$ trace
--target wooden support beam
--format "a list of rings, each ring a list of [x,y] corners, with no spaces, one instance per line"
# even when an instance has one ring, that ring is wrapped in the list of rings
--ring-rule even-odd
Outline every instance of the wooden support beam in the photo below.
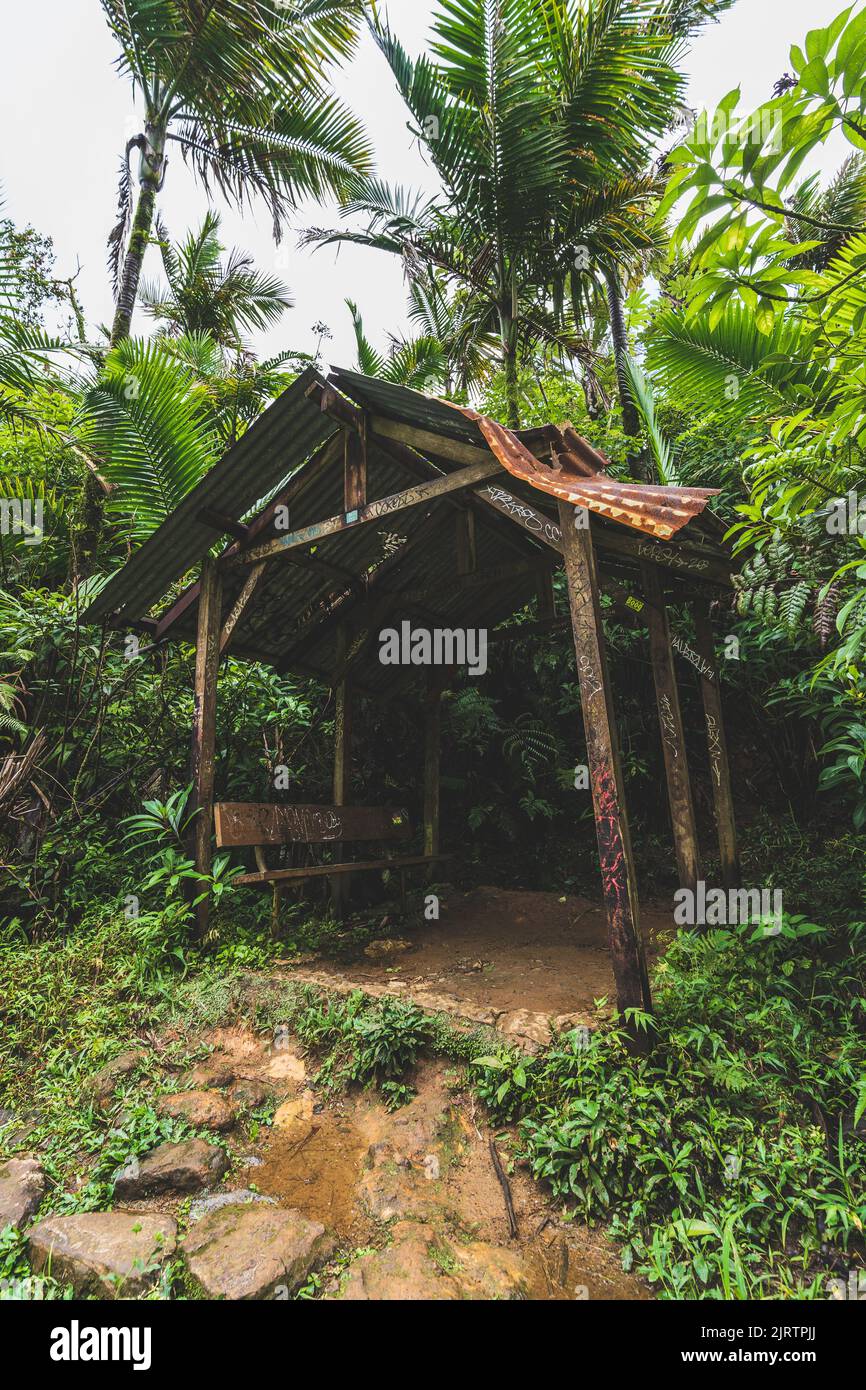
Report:
[[[365,507],[367,500],[367,459],[366,442],[364,436],[351,429],[346,429],[344,433],[344,508],[347,513]]]
[[[651,995],[640,929],[637,889],[625,804],[624,790],[601,621],[595,555],[590,531],[574,527],[575,508],[560,502],[559,513],[578,675],[608,927],[608,938],[620,1014],[631,1008],[652,1012]],[[646,1034],[633,1026],[629,1030],[635,1051],[646,1051],[650,1042]]]
[[[493,456],[486,443],[473,444],[372,414],[369,423],[370,436],[374,441],[379,438],[405,444],[425,455],[429,455],[466,466]]]
[[[216,708],[222,589],[221,577],[216,561],[208,555],[203,561],[201,570],[194,689],[195,696],[191,764],[193,802],[191,809],[198,812],[193,824],[193,855],[197,871],[202,874],[210,874],[212,861],[211,848],[213,795],[215,774],[215,748]],[[206,935],[210,906],[209,897],[205,896],[196,909],[196,936],[200,940]]]
[[[449,671],[431,669],[428,673],[427,688],[424,705],[425,742],[423,823],[424,827],[423,851],[425,855],[438,855],[440,847],[440,775],[441,753],[441,707],[442,695],[450,675]]]
[[[255,885],[277,881],[288,883],[318,878],[337,879],[341,877],[367,871],[419,866],[431,862],[427,855],[395,856],[366,861],[352,861],[287,869],[269,870],[262,874],[241,875],[234,881],[240,885]],[[435,857],[437,862],[447,861],[452,855],[441,854]]]
[[[590,528],[595,548],[599,552],[626,557],[635,562],[648,560],[672,570],[721,587],[731,587],[730,567],[723,558],[714,553],[707,553],[685,542],[661,542],[633,530],[604,526],[591,515]],[[518,498],[508,488],[495,481],[475,490],[471,494],[509,519],[548,548],[562,553],[562,534],[560,526],[544,513],[522,498]]]
[[[408,543],[384,556],[376,568],[366,573],[363,583],[359,581],[327,596],[323,604],[301,621],[283,661],[278,668],[280,673],[294,669],[310,649],[365,605],[372,591],[378,590],[386,576],[399,570],[415,547],[431,542],[442,525],[442,519],[432,508],[416,528]]]
[[[696,892],[701,873],[700,857],[692,793],[668,616],[659,571],[653,563],[641,562],[641,578],[647,605],[644,611],[649,630],[650,651],[664,760],[669,803],[680,886]]]
[[[335,732],[333,785],[333,802],[336,807],[348,805],[351,793],[352,690],[348,677],[344,677],[336,687]],[[342,919],[349,894],[349,878],[336,878],[331,885],[332,899],[336,920]],[[339,660],[345,660],[348,647],[348,633],[344,626],[338,632],[337,652]],[[344,857],[342,844],[335,847],[335,860],[340,863]]]
[[[548,569],[537,576],[537,612],[540,620],[552,620],[556,618],[555,596],[552,570]]]
[[[306,392],[307,396],[318,403],[320,410],[342,424],[361,433],[364,429],[364,414],[359,408],[330,383],[313,382]]]
[[[741,874],[728,755],[723,718],[718,659],[715,650],[712,627],[706,606],[696,602],[693,606],[698,653],[703,661],[700,677],[705,717],[712,789],[720,855],[722,884],[726,890],[741,887]]]
[[[279,557],[287,552],[308,544],[316,544],[328,537],[349,529],[389,518],[394,514],[471,486],[475,483],[502,471],[501,466],[489,452],[479,461],[467,467],[373,502],[358,509],[335,516],[227,557],[221,562],[231,567]]]
[[[326,441],[307,464],[290,480],[283,492],[277,495],[259,516],[252,521],[247,529],[247,539],[251,541],[272,525],[278,508],[287,507],[298,499],[327,469],[333,465],[342,452],[342,438],[338,432]],[[187,588],[158,622],[156,637],[160,641],[198,600],[199,584],[197,580]],[[234,540],[220,558],[224,560],[226,556],[237,553],[241,547],[241,542]]]
[[[229,534],[239,541],[245,541],[249,535],[249,527],[244,523],[214,509],[205,507],[197,513],[196,519],[201,522],[212,527],[218,534]]]
[[[220,635],[219,648],[220,656],[224,653],[238,624],[247,610],[266,568],[264,562],[252,568],[245,580],[241,590],[230,611],[227,616]]]
[[[487,506],[472,492],[462,492],[448,495],[446,502],[454,511],[467,510],[471,511],[476,520],[496,534],[498,539],[518,556],[525,558],[528,548],[524,540],[520,539],[514,528],[491,507]],[[416,450],[402,442],[378,436],[374,442],[379,451],[404,467],[419,481],[426,481],[439,469]]]
[[[475,514],[466,510],[460,510],[455,517],[456,536],[455,534],[456,562],[457,575],[462,576],[470,575],[477,570],[477,551],[475,531]]]

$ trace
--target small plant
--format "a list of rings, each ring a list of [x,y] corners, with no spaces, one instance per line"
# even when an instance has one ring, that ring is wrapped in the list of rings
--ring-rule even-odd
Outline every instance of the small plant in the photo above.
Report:
[[[624,1269],[635,1268],[667,1298],[822,1297],[824,1281],[841,1265],[862,1260],[862,1233],[866,1218],[866,1143],[857,1119],[865,1112],[863,1014],[866,931],[858,924],[829,931],[798,917],[785,917],[777,936],[750,925],[700,934],[681,932],[655,970],[657,1042],[649,1059],[630,1058],[618,1028],[560,1034],[548,1051],[528,1059],[501,1048],[473,1058],[474,1087],[498,1121],[518,1120],[523,1154],[532,1172],[586,1222],[606,1221],[621,1245]]]
[[[394,1081],[385,1081],[381,1087],[381,1091],[387,1111],[393,1112],[410,1103],[417,1093],[414,1087],[406,1084]]]
[[[385,998],[379,1006],[357,1015],[353,1021],[355,1052],[351,1078],[360,1082],[399,1077],[413,1064],[430,1037],[429,1022],[420,1008],[411,1003]]]

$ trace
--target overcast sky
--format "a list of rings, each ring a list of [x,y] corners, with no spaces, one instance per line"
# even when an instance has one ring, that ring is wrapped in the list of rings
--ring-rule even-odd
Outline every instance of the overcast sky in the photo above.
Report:
[[[97,0],[0,0],[0,179],[7,216],[54,237],[60,275],[67,276],[81,264],[78,288],[90,323],[110,322],[113,304],[106,264],[105,240],[114,220],[119,159],[127,138],[140,129],[129,84],[114,72],[115,47]],[[309,351],[315,349],[314,323],[324,320],[334,334],[324,359],[336,365],[354,365],[354,340],[344,299],[357,299],[371,340],[383,347],[388,332],[401,332],[406,326],[404,285],[399,264],[387,255],[354,247],[299,252],[294,231],[288,230],[280,253],[274,249],[268,214],[262,206],[241,214],[219,203],[224,241],[251,251],[261,268],[276,269],[291,289],[296,304],[277,331],[256,345],[267,353],[289,347]],[[698,38],[688,58],[689,106],[710,109],[734,86],[742,86],[741,110],[750,112],[771,94],[774,82],[789,67],[788,50],[811,28],[826,25],[843,7],[843,0],[738,0],[737,6]],[[383,59],[366,35],[354,63],[338,77],[340,97],[364,120],[376,152],[379,173],[389,180],[434,188],[435,183],[407,129],[407,115]],[[177,155],[172,159],[159,205],[174,239],[202,220],[207,200]],[[423,0],[389,0],[391,23],[411,53],[424,47],[433,5]],[[313,206],[299,209],[294,226],[333,224],[335,211]],[[843,152],[838,148],[825,153],[822,163],[830,170]],[[153,250],[144,266],[146,276],[158,272]]]

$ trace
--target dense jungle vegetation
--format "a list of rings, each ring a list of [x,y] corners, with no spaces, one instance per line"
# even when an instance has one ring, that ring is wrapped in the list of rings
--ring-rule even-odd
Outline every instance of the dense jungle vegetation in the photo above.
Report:
[[[692,38],[738,0],[435,0],[429,53],[414,60],[372,5],[216,0],[204,25],[192,0],[101,0],[141,127],[123,152],[118,219],[109,246],[117,309],[113,324],[96,327],[45,232],[0,219],[0,1147],[44,1152],[59,1211],[109,1207],[116,1165],[176,1132],[139,1096],[114,1126],[85,1102],[85,1079],[136,1036],[240,1013],[264,1028],[286,1018],[316,1055],[328,1086],[396,1083],[424,1049],[452,1057],[496,1124],[511,1126],[530,1169],[583,1221],[609,1223],[624,1262],[669,1298],[826,1297],[826,1279],[863,1267],[866,1160],[866,12],[859,2],[793,43],[787,73],[768,72],[765,104],[747,112],[735,85],[715,112],[688,112],[682,63]],[[222,240],[220,202],[264,205],[286,237],[322,247],[347,240],[401,261],[407,280],[411,330],[377,346],[365,330],[363,286],[345,285],[360,371],[469,403],[512,427],[567,420],[610,459],[615,476],[712,488],[739,566],[733,597],[715,608],[745,881],[784,892],[784,929],[770,942],[752,927],[679,934],[655,971],[658,1043],[648,1059],[629,1057],[617,1024],[595,1030],[589,1049],[567,1033],[529,1061],[488,1036],[457,1036],[411,1007],[328,1000],[269,981],[270,961],[328,946],[351,958],[382,920],[381,885],[336,925],[322,896],[291,905],[281,940],[270,939],[266,897],[232,884],[240,860],[217,854],[209,882],[197,881],[185,838],[194,651],[78,624],[93,594],[313,357],[292,348],[291,287]],[[457,682],[444,701],[443,834],[457,881],[598,896],[598,855],[589,800],[576,809],[573,771],[585,754],[573,647],[566,632],[492,648],[489,674]],[[278,766],[290,769],[283,800],[330,801],[334,700],[325,687],[227,656],[221,672],[217,735],[217,799],[264,800]],[[667,903],[677,882],[651,674],[642,633],[611,618],[606,624],[641,893]],[[370,25],[437,187],[430,195],[383,180],[363,124],[335,95],[364,25]],[[421,806],[417,705],[364,706],[355,740],[355,800]],[[166,227],[158,205],[178,145],[201,184],[201,221],[188,229]],[[682,680],[684,716],[705,844],[715,842],[698,681]],[[193,940],[190,902],[207,889],[216,904],[209,938]],[[27,1268],[21,1235],[0,1232],[0,1274]],[[328,226],[300,225],[297,205],[310,197],[340,209]],[[256,336],[279,325],[287,347],[275,358],[257,354]],[[828,145],[846,150],[834,173],[813,173]]]

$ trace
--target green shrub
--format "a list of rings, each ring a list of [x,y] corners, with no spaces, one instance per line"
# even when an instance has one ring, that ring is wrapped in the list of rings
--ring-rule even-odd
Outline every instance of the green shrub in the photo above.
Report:
[[[817,1297],[826,1276],[863,1261],[866,1194],[866,1046],[865,1033],[866,928],[861,924],[829,932],[799,919],[786,919],[780,935],[771,938],[749,927],[679,936],[655,974],[659,1042],[649,1060],[630,1057],[617,1030],[566,1033],[542,1056],[527,1059],[506,1051],[478,1059],[477,1090],[499,1120],[516,1119],[530,1170],[588,1222],[607,1220],[623,1247],[624,1267],[636,1266],[666,1297]]]

